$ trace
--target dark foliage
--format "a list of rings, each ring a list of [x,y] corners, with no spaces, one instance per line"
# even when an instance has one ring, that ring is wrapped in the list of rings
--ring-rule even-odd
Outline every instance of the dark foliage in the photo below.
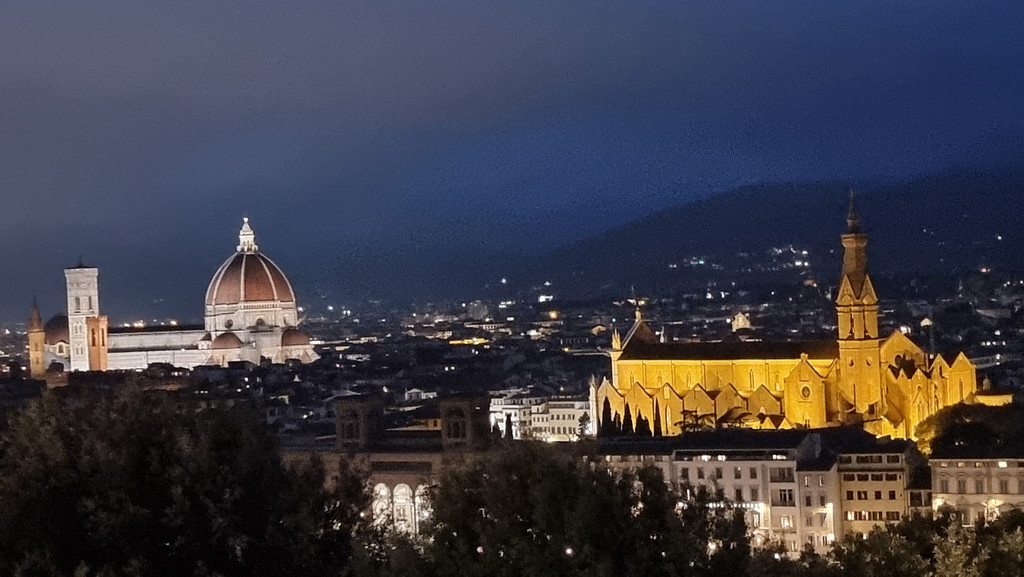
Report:
[[[61,403],[49,393],[14,418],[0,441],[0,574],[191,576],[195,575],[338,575],[351,555],[352,537],[366,503],[363,479],[347,471],[337,471],[338,489],[324,491],[325,467],[315,459],[292,468],[285,467],[273,439],[256,416],[243,410],[202,410],[178,406],[127,387],[114,398]]]

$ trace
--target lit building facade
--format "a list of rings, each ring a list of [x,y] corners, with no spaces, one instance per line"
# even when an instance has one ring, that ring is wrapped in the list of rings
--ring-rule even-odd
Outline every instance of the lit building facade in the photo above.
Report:
[[[753,544],[762,545],[770,541],[783,544],[793,555],[809,545],[822,554],[827,551],[842,530],[839,518],[839,487],[836,462],[827,451],[821,434],[817,432],[789,431],[753,434],[749,431],[732,430],[695,433],[657,443],[649,441],[601,444],[599,451],[608,465],[614,468],[627,469],[650,465],[658,467],[668,483],[683,494],[703,486],[713,495],[720,495],[723,504],[742,509]]]
[[[207,288],[203,326],[109,327],[107,317],[100,314],[98,268],[80,266],[65,270],[67,285],[67,313],[54,316],[41,330],[30,331],[30,364],[33,374],[57,361],[67,371],[143,369],[156,362],[187,368],[203,365],[224,365],[233,361],[259,362],[263,358],[279,363],[294,359],[308,364],[317,358],[308,336],[298,329],[298,308],[291,284],[280,268],[258,248],[254,233],[246,217],[239,233],[239,241],[235,251],[216,271]],[[34,307],[30,329],[37,320],[38,309]]]
[[[1000,514],[1013,509],[1024,511],[1024,454],[1018,453],[1014,456],[997,458],[946,458],[940,457],[931,459],[933,507],[937,510],[944,505],[955,507],[966,525],[972,525],[982,521],[991,522]]]
[[[637,312],[637,320],[624,338],[614,333],[611,351],[611,378],[592,388],[592,403],[598,416],[623,420],[627,409],[632,420],[659,421],[664,435],[676,435],[691,427],[726,425],[765,429],[814,428],[860,423],[874,435],[913,438],[917,424],[942,408],[970,399],[977,389],[976,368],[962,352],[951,358],[929,354],[899,331],[885,337],[879,334],[878,299],[867,270],[867,241],[851,199],[846,233],[841,236],[844,258],[836,303],[838,338],[826,341],[662,343]]]
[[[911,514],[910,467],[912,448],[909,443],[895,441],[869,450],[845,452],[838,457],[838,466],[840,485],[840,507],[843,512],[842,528],[841,533],[856,533],[865,536],[878,526],[897,522]]]
[[[526,439],[556,442],[577,441],[584,437],[593,435],[594,431],[593,426],[594,422],[589,400],[585,398],[556,397],[519,390],[506,395],[492,397],[490,403],[490,421],[492,427],[496,426],[503,436],[515,439]],[[512,428],[510,436],[506,430],[510,423]]]

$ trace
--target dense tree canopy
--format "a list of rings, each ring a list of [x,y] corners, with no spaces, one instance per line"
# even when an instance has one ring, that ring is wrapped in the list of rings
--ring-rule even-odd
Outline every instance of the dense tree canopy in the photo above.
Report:
[[[980,405],[958,404],[944,408],[920,423],[916,432],[920,450],[927,455],[935,454],[950,457],[962,455],[976,457],[1014,455],[1024,454],[1024,403],[1016,402],[1005,406],[995,407]]]
[[[506,575],[510,576],[587,575],[606,576],[711,575],[718,566],[742,568],[749,554],[742,517],[727,509],[712,509],[707,506],[710,496],[702,492],[699,498],[680,507],[680,497],[669,489],[657,468],[645,467],[633,473],[617,473],[582,457],[570,457],[545,445],[520,443],[503,447],[487,457],[454,467],[442,478],[433,495],[434,516],[424,552],[438,575]]]
[[[256,415],[235,409],[206,409],[201,412],[126,388],[114,398],[62,402],[49,393],[15,416],[0,440],[0,573],[43,575],[338,575],[351,554],[352,537],[366,503],[363,483],[359,477],[341,470],[338,489],[330,493],[323,488],[324,470],[318,462],[292,470],[284,467],[274,441]]]

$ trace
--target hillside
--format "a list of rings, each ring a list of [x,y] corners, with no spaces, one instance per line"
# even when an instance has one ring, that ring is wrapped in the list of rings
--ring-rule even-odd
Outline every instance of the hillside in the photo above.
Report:
[[[691,203],[665,209],[602,234],[559,248],[537,260],[527,276],[553,278],[565,289],[592,292],[602,289],[621,289],[632,285],[646,290],[706,282],[708,278],[746,270],[750,276],[771,277],[773,273],[749,269],[750,263],[771,260],[770,248],[794,246],[807,252],[818,275],[830,276],[838,268],[839,236],[844,229],[849,186],[837,182],[768,184],[740,188]],[[1024,271],[1024,206],[1024,170],[966,171],[922,178],[899,185],[857,191],[857,202],[865,230],[870,236],[871,268],[878,274],[960,274],[984,267],[1007,272]],[[698,259],[706,259],[705,266],[689,266]]]

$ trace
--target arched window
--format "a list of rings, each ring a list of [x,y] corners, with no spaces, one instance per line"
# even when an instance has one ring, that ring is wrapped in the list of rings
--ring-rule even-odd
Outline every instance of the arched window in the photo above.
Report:
[[[389,488],[385,484],[381,483],[374,487],[372,504],[373,522],[376,524],[386,523],[390,521],[391,513],[391,497]]]
[[[408,485],[404,484],[400,484],[395,487],[393,495],[394,521],[394,528],[401,531],[411,531],[413,527],[414,516],[412,491]]]

